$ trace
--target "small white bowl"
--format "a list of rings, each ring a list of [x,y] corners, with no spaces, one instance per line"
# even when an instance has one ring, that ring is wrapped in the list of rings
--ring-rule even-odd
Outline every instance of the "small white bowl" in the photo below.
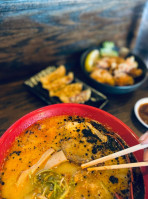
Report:
[[[138,111],[140,106],[143,104],[148,103],[148,97],[144,98],[143,98],[137,101],[134,107],[134,111],[137,118],[146,128],[148,128],[148,124],[147,124],[143,121],[139,115],[139,111]]]

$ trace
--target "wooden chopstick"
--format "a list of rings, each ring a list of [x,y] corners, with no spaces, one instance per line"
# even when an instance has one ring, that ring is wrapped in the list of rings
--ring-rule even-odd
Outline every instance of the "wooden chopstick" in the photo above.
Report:
[[[117,169],[130,168],[139,167],[148,166],[148,162],[138,162],[136,163],[131,163],[116,165],[111,165],[105,166],[95,167],[87,168],[88,171],[102,170],[106,170]]]
[[[89,167],[90,167],[97,164],[113,159],[127,154],[140,150],[146,148],[148,148],[148,144],[139,144],[134,146],[120,151],[109,155],[95,160],[89,162],[81,165],[81,166],[83,169]]]

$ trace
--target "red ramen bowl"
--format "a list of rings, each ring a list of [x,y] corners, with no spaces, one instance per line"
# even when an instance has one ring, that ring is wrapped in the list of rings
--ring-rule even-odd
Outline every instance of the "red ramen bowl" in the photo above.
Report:
[[[110,114],[104,111],[90,106],[77,104],[55,104],[57,105],[52,105],[41,108],[34,111],[26,115],[13,124],[3,135],[0,139],[0,168],[2,167],[3,161],[5,158],[7,154],[7,152],[16,138],[18,136],[26,129],[31,125],[38,121],[43,119],[53,117],[51,116],[68,115],[73,116],[75,115],[89,118],[90,119],[95,120],[101,123],[107,127],[111,128],[111,130],[118,134],[127,144],[128,146],[132,146],[138,144],[138,138],[132,130],[122,122],[118,119]],[[145,199],[147,199],[148,197],[148,170],[146,167],[142,167],[141,170],[143,175],[145,190]],[[136,157],[137,161],[141,162],[143,158],[143,150],[134,153],[135,157]]]

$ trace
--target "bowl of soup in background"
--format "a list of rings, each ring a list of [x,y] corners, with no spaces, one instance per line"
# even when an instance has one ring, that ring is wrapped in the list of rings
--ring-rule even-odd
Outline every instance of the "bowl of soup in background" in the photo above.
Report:
[[[6,156],[8,151],[17,137],[26,129],[38,121],[41,120],[55,116],[69,115],[70,116],[78,116],[88,118],[92,120],[94,120],[104,125],[120,136],[126,143],[129,146],[133,146],[139,143],[137,135],[127,126],[121,121],[112,115],[104,111],[90,106],[78,104],[55,104],[57,105],[52,105],[41,108],[34,111],[28,114],[21,118],[12,125],[3,135],[0,139],[0,168],[2,168],[3,162]],[[144,183],[145,187],[145,199],[148,197],[148,172],[146,167],[142,167],[141,170],[143,174]],[[137,161],[141,162],[143,159],[143,150],[134,153],[135,157],[136,157]]]

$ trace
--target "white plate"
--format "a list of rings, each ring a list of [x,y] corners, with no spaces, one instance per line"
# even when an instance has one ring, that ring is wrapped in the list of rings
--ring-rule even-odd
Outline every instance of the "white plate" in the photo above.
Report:
[[[143,98],[137,101],[134,107],[134,111],[137,118],[146,128],[148,128],[148,124],[147,124],[143,121],[139,115],[138,110],[140,106],[141,105],[147,103],[148,103],[148,97],[144,98]]]

